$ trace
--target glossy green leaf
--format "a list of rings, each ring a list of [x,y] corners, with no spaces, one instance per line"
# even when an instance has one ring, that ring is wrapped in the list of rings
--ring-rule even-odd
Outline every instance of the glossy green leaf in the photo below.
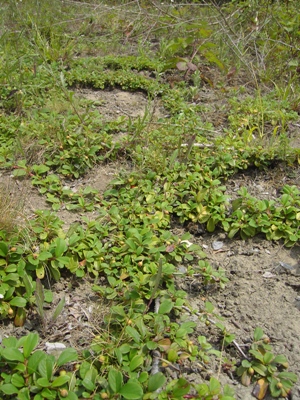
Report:
[[[263,330],[259,327],[256,327],[254,331],[254,336],[253,334],[254,340],[255,342],[256,340],[256,342],[262,339],[262,338],[264,334]]]
[[[190,383],[186,380],[183,378],[179,378],[175,383],[173,389],[172,394],[174,398],[180,398],[186,394],[189,393],[190,389]]]
[[[263,377],[267,375],[267,369],[264,365],[256,363],[257,364],[253,364],[252,367],[254,370],[256,372],[261,376]]]
[[[25,307],[27,302],[25,298],[16,296],[17,297],[15,297],[10,301],[10,305],[13,306],[19,307],[21,308]]]
[[[58,281],[59,280],[61,275],[59,269],[58,271],[58,266],[55,264],[57,264],[55,260],[52,260],[50,265],[49,267],[51,274],[55,281]]]
[[[15,373],[17,374],[13,374],[11,378],[11,383],[16,387],[20,388],[24,387],[25,383],[25,380],[22,375]]]
[[[26,359],[29,358],[29,357],[31,353],[37,345],[39,341],[39,337],[38,334],[34,333],[30,333],[26,338],[26,339],[23,345],[23,352],[24,356]]]
[[[137,383],[131,382],[127,382],[121,389],[119,393],[127,400],[138,400],[142,398],[143,394],[143,390],[141,386]]]
[[[23,354],[20,350],[16,348],[11,348],[7,347],[1,350],[3,351],[1,353],[2,357],[9,361],[17,361],[24,362],[24,358],[25,359]]]
[[[137,330],[130,326],[126,326],[126,328],[125,328],[127,333],[136,343],[140,343],[141,339],[141,337]]]
[[[149,376],[148,372],[144,371],[143,371],[139,374],[138,381],[141,383],[145,383],[148,379]]]
[[[18,391],[18,400],[32,400],[30,399],[30,395],[29,388],[28,387],[24,387]]]
[[[211,395],[217,395],[220,391],[220,387],[221,387],[220,383],[217,378],[212,377],[210,378],[209,387]]]
[[[126,240],[126,244],[128,245],[131,250],[135,251],[137,247],[134,241],[130,238]]]
[[[164,300],[160,305],[158,312],[160,314],[169,314],[172,309],[174,305],[174,303],[170,300]]]
[[[210,233],[215,231],[216,225],[213,219],[214,218],[210,218],[207,222],[207,231],[210,232]]]
[[[38,370],[41,376],[49,381],[51,380],[53,372],[54,372],[55,358],[52,356],[47,356],[47,357],[42,359],[39,364],[38,366]]]
[[[67,363],[75,361],[78,359],[78,355],[76,350],[73,348],[66,348],[66,349],[62,351],[56,363],[59,367]]]
[[[43,359],[47,358],[47,354],[45,353],[41,350],[37,350],[29,357],[28,362],[28,372],[30,375],[37,371],[38,369],[38,367]]]
[[[239,230],[239,228],[233,228],[232,230],[231,228],[228,234],[228,238],[231,239],[234,237]]]
[[[55,255],[56,257],[60,257],[67,251],[68,247],[65,240],[61,238],[57,238],[55,241]]]
[[[48,303],[51,303],[53,300],[53,294],[51,290],[45,289],[44,290],[44,301]]]
[[[109,371],[108,376],[108,381],[109,385],[113,392],[114,393],[119,393],[120,390],[122,386],[123,380],[122,374],[121,372],[116,370],[113,368],[112,367]]]
[[[130,363],[129,367],[130,371],[134,371],[136,369],[141,365],[142,365],[144,361],[144,357],[141,356],[141,355],[138,355],[134,356],[130,362]]]
[[[245,358],[242,362],[242,366],[245,368],[250,368],[252,364],[247,360]]]
[[[278,355],[274,357],[273,362],[279,364],[285,364],[287,362],[287,358],[283,355]]]
[[[5,268],[5,272],[8,273],[12,273],[17,271],[17,266],[15,264],[11,264],[9,265]]]
[[[274,355],[272,353],[268,352],[266,352],[263,356],[263,360],[264,364],[268,364],[274,359]]]
[[[0,385],[0,392],[1,390],[4,394],[9,395],[17,394],[18,393],[18,389],[13,385],[9,383],[7,384]]]
[[[48,387],[50,386],[50,382],[49,381],[46,377],[44,377],[37,379],[37,381],[36,382],[38,386],[43,387]]]
[[[52,258],[53,257],[52,253],[51,253],[47,251],[45,251],[41,252],[38,256],[38,260],[42,261],[46,261]]]
[[[16,273],[11,273],[7,274],[7,275],[3,277],[2,281],[4,282],[8,282],[8,284],[16,286],[15,285],[18,283],[19,279],[19,275]],[[12,282],[9,282],[10,281]]]
[[[53,388],[62,386],[67,383],[70,379],[71,378],[67,375],[63,376],[60,376],[53,380],[52,384],[51,382],[51,387]]]
[[[92,391],[95,389],[95,376],[92,370],[89,370],[85,376],[85,377],[82,382],[83,385],[87,390]]]
[[[149,377],[148,386],[148,391],[153,392],[160,388],[165,384],[166,380],[166,378],[163,373],[159,372],[158,372]]]
[[[298,377],[295,373],[284,371],[283,371],[279,373],[278,376],[280,379],[284,379],[289,380],[295,383],[296,381],[297,383]]]
[[[149,350],[155,350],[157,347],[158,346],[156,342],[152,341],[148,341],[146,344],[146,345]]]
[[[4,242],[0,242],[0,256],[2,257],[6,257],[8,253],[9,249],[8,251],[8,247],[6,243]]]

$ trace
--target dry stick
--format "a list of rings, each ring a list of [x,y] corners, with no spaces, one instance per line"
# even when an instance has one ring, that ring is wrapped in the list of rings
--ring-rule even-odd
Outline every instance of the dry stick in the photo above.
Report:
[[[235,35],[235,33],[232,29],[230,25],[227,20],[227,19],[222,11],[220,6],[219,6],[215,3],[213,1],[213,8],[216,9],[219,14],[223,20],[226,26],[230,32],[234,35]],[[238,11],[234,11],[233,16],[236,12]]]
[[[139,0],[136,0],[136,2],[140,12],[142,11],[141,8]]]
[[[156,5],[153,1],[149,0],[149,1],[151,5],[162,13],[174,19],[179,20],[180,18],[174,15],[170,14],[166,11],[165,11]]]
[[[235,54],[239,57],[240,61],[244,64],[247,69],[249,69],[249,68],[248,64],[244,61],[243,56],[243,55],[237,46],[234,42],[230,34],[228,34],[224,26],[221,21],[217,21],[216,23],[222,28],[225,33],[227,33],[227,37],[228,37],[230,41],[233,46],[233,50]],[[226,18],[220,8],[216,6],[215,7],[219,13],[227,29],[235,36],[236,36],[236,34],[231,28]],[[254,70],[250,69],[250,72],[253,73],[253,71]],[[237,12],[235,11],[232,15],[233,15]]]
[[[243,351],[239,345],[234,339],[232,342],[236,348],[244,358],[248,360],[248,358],[246,354]],[[187,311],[191,314],[193,314],[193,313],[188,307],[184,306],[182,306],[183,309]],[[211,323],[215,325],[216,323],[216,322],[208,317],[207,316],[207,320]],[[202,314],[197,312],[194,313],[194,314],[200,317],[202,316]]]
[[[153,31],[155,26],[157,25],[160,15],[157,17],[157,21],[154,22],[154,23],[147,31],[145,38],[142,43],[144,45],[148,40],[150,35]]]

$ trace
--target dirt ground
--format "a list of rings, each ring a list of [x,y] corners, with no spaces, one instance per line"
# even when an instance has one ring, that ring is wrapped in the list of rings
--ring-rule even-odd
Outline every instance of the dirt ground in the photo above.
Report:
[[[205,235],[196,241],[204,247],[211,265],[216,268],[223,267],[229,280],[224,290],[205,294],[206,299],[214,304],[216,312],[225,318],[225,324],[230,333],[235,333],[237,343],[243,346],[250,342],[255,327],[260,326],[270,338],[275,354],[284,354],[288,358],[291,371],[300,376],[300,343],[299,339],[300,325],[299,313],[300,309],[300,298],[299,294],[300,286],[300,248],[286,249],[278,244],[271,243],[261,238],[256,238],[245,241],[239,240],[227,240],[225,234],[221,233],[217,235]],[[203,288],[193,281],[190,288],[190,296],[189,300],[193,308],[197,309],[203,307]],[[242,400],[251,399],[251,389],[245,388],[227,376],[224,382],[234,384],[237,398]],[[293,399],[300,399],[300,385],[294,388]],[[213,246],[216,241],[224,243],[220,250],[213,250]],[[214,342],[215,329],[213,329],[207,340]],[[200,327],[200,332],[207,336],[207,328]],[[228,354],[237,354],[233,348],[228,350]]]
[[[242,347],[250,342],[255,327],[260,326],[269,337],[276,353],[286,355],[289,361],[289,370],[300,376],[300,245],[288,250],[279,243],[270,242],[260,237],[243,241],[237,238],[229,240],[223,232],[209,234],[189,228],[192,235],[191,242],[201,244],[212,266],[225,269],[229,281],[224,289],[216,291],[206,290],[197,279],[186,278],[178,281],[178,286],[187,291],[191,309],[202,310],[205,299],[212,302],[217,313],[225,318],[224,323],[229,331],[236,335],[236,341]],[[36,329],[42,337],[41,347],[47,348],[46,343],[57,342],[80,349],[88,347],[104,316],[110,310],[93,291],[89,280],[67,277],[51,286],[57,303],[62,296],[66,296],[66,305],[61,315],[55,324],[43,327],[34,311],[30,313],[24,328],[15,328],[12,323],[0,323],[0,337],[12,335],[21,336]],[[260,198],[276,198],[281,187],[286,184],[300,185],[300,169],[288,173],[280,165],[267,172],[249,171],[237,175],[226,182],[229,194],[233,198],[240,186],[246,186],[251,194]],[[110,92],[94,93],[102,113],[110,119],[110,110],[114,108],[114,117],[117,109],[121,110],[120,115],[136,117],[142,116],[148,103],[144,95],[132,93],[126,95],[115,90]],[[224,372],[218,362],[213,362],[206,371],[195,369],[192,364],[180,372],[184,375],[188,375],[190,380],[198,383],[207,378],[210,374],[217,375],[220,381],[234,386],[237,399],[244,400],[253,399],[251,394],[252,386],[245,388],[237,380]],[[26,181],[17,182],[10,176],[3,173],[0,177],[0,181],[10,188],[11,193],[19,193],[26,198],[25,214],[30,219],[35,209],[50,209],[42,196]],[[98,166],[85,177],[73,183],[78,187],[91,186],[103,192],[111,180],[124,166],[116,163],[106,166]],[[199,322],[196,331],[198,335],[205,335],[208,341],[219,347],[218,333],[212,324],[210,328]],[[81,218],[80,214],[61,209],[57,214],[65,223],[65,230],[73,222]],[[300,381],[293,390],[293,400],[300,400]],[[227,357],[238,357],[235,348],[226,349]],[[174,226],[173,230],[178,236],[186,231],[185,227]],[[96,214],[90,213],[89,218],[95,218]],[[90,92],[81,95],[91,96]],[[214,250],[218,241],[218,249]]]

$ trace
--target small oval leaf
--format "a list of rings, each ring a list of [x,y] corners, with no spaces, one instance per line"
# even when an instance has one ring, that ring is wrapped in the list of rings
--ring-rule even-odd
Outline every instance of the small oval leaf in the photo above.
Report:
[[[73,348],[68,348],[64,350],[63,350],[59,357],[57,361],[57,364],[59,367],[69,362],[75,361],[78,359],[78,355],[76,350]]]
[[[160,388],[165,384],[166,380],[165,376],[161,372],[157,372],[156,374],[150,376],[148,383],[148,390],[149,392],[153,392]]]
[[[143,394],[143,390],[141,386],[137,383],[131,382],[127,382],[121,389],[119,393],[127,400],[138,400],[142,398]]]
[[[18,307],[23,308],[25,307],[27,302],[25,298],[16,296],[17,297],[15,297],[10,301],[10,305],[13,306],[14,306]]]

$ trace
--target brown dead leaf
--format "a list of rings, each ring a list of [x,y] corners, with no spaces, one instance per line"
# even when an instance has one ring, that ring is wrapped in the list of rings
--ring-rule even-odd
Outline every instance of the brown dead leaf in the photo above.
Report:
[[[166,351],[170,348],[171,344],[171,342],[169,338],[166,338],[162,339],[157,342],[159,346],[162,350]]]
[[[173,244],[167,246],[165,251],[168,253],[170,253],[174,251],[176,246]]]
[[[186,71],[188,69],[187,62],[181,61],[177,63],[176,66],[179,71]]]
[[[188,68],[190,71],[194,71],[198,70],[198,67],[194,64],[190,62],[186,62],[188,63],[186,64]]]
[[[237,70],[235,66],[231,68],[228,72],[226,76],[227,79],[229,80],[236,74]]]
[[[267,381],[263,378],[258,380],[252,392],[252,395],[259,400],[263,400],[265,398],[267,390],[269,385]]]

